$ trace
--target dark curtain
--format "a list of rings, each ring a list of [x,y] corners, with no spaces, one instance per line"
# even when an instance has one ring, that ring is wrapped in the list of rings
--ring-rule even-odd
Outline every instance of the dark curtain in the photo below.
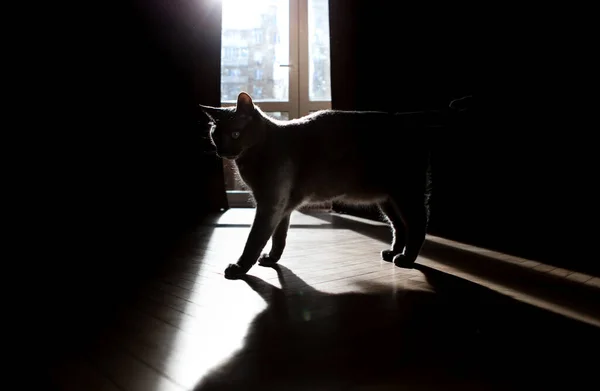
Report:
[[[330,16],[332,104],[335,109],[399,111],[414,111],[446,107],[450,100],[473,92],[473,72],[475,61],[472,31],[469,30],[468,15],[460,17],[460,5],[454,3],[449,11],[431,8],[419,10],[409,2],[391,2],[378,0],[366,2],[357,0],[330,0],[329,5]]]
[[[330,0],[331,75],[332,87],[332,108],[342,110],[373,110],[393,112],[406,112],[447,109],[450,100],[474,93],[472,54],[469,54],[472,39],[458,19],[453,19],[441,10],[419,10],[409,4],[383,1]],[[376,219],[380,217],[377,207],[369,208],[334,205],[334,210]]]
[[[28,222],[35,233],[31,237],[46,255],[34,262],[37,280],[36,291],[43,292],[45,301],[53,304],[37,315],[39,320],[53,319],[43,324],[42,345],[60,349],[84,336],[133,291],[146,274],[159,271],[165,254],[179,235],[205,217],[228,207],[221,162],[215,155],[207,154],[206,119],[196,110],[199,103],[218,106],[220,101],[220,59],[221,3],[213,0],[93,2],[73,14],[51,20],[62,32],[53,38],[54,54],[46,60],[48,87],[39,91],[61,91],[44,105],[54,129],[44,153],[46,163],[39,166],[43,172],[39,196],[32,205],[41,212]],[[57,352],[50,349],[41,349],[50,356]]]
[[[445,108],[451,100],[466,95],[473,95],[472,107],[468,113],[441,134],[432,156],[433,174],[430,233],[436,235],[543,261],[558,266],[595,273],[599,270],[598,264],[589,260],[594,245],[591,235],[597,220],[591,212],[596,206],[589,180],[592,175],[592,162],[596,160],[591,136],[585,132],[596,120],[581,123],[586,111],[583,106],[573,107],[574,102],[580,103],[580,94],[568,88],[578,80],[584,83],[587,60],[580,59],[575,47],[586,40],[586,36],[543,24],[549,19],[534,17],[525,10],[469,8],[458,3],[431,6],[408,2],[330,0],[332,105],[334,109],[351,110],[414,111]],[[337,211],[377,218],[379,213],[373,208],[367,210],[334,205]],[[558,63],[555,58],[571,59],[566,63]]]

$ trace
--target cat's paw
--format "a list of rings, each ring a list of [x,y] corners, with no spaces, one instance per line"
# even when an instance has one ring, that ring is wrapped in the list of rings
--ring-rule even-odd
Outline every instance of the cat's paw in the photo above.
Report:
[[[269,267],[274,265],[280,260],[278,259],[272,258],[270,255],[265,253],[266,254],[263,254],[259,257],[258,264],[262,266]]]
[[[244,276],[248,272],[249,268],[245,268],[237,264],[229,264],[225,270],[224,275],[225,273],[225,278],[230,279],[238,279]]]
[[[385,250],[381,251],[381,256],[382,260],[387,262],[391,262],[393,261],[396,254],[396,253],[391,250],[387,249],[389,250]]]
[[[402,254],[397,254],[393,259],[394,264],[399,267],[404,268],[410,269],[414,268],[415,258],[407,257],[406,255]]]

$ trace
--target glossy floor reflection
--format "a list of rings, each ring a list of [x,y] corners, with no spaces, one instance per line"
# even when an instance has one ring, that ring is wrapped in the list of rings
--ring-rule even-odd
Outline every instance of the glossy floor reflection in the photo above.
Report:
[[[432,390],[535,389],[562,384],[572,390],[594,379],[594,361],[586,357],[599,352],[598,328],[516,300],[482,286],[435,270],[431,265],[411,270],[400,269],[379,260],[379,251],[387,246],[386,227],[363,222],[364,233],[354,223],[325,214],[294,214],[285,255],[277,268],[254,267],[244,280],[230,281],[223,278],[223,268],[236,257],[244,246],[253,210],[232,210],[213,220],[207,221],[180,241],[181,251],[173,253],[161,274],[147,282],[133,299],[128,299],[117,320],[94,342],[54,368],[55,378],[63,390],[398,390]]]

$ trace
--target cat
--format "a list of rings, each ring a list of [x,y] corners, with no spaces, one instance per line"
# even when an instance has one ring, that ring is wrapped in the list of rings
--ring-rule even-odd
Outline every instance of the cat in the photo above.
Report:
[[[280,260],[285,247],[291,212],[302,206],[333,201],[355,205],[377,205],[391,226],[392,236],[391,248],[381,251],[382,259],[404,268],[412,268],[425,240],[429,219],[429,198],[431,194],[430,147],[432,137],[441,121],[436,113],[389,113],[370,111],[350,111],[322,110],[297,119],[283,121],[269,117],[256,105],[248,93],[240,92],[235,106],[226,108],[200,105],[201,110],[210,120],[209,137],[219,157],[234,161],[241,179],[249,189],[256,206],[256,213],[243,251],[237,262],[228,265],[225,270],[225,278],[234,279],[244,276],[256,262],[264,266],[272,265]],[[273,243],[270,252],[261,254],[270,237]]]

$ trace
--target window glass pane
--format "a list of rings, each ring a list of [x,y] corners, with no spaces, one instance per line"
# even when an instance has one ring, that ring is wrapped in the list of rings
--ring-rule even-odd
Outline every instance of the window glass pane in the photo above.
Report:
[[[289,113],[287,112],[265,112],[267,115],[280,120],[289,120]]]
[[[246,91],[257,101],[288,101],[289,89],[289,68],[281,66],[289,64],[289,0],[222,0],[223,13],[222,21],[221,80],[221,102],[231,102],[236,100],[239,92]]]
[[[330,53],[329,30],[328,0],[308,0],[308,30],[309,34],[308,38],[309,54],[309,99],[312,101],[331,101],[330,72]]]

